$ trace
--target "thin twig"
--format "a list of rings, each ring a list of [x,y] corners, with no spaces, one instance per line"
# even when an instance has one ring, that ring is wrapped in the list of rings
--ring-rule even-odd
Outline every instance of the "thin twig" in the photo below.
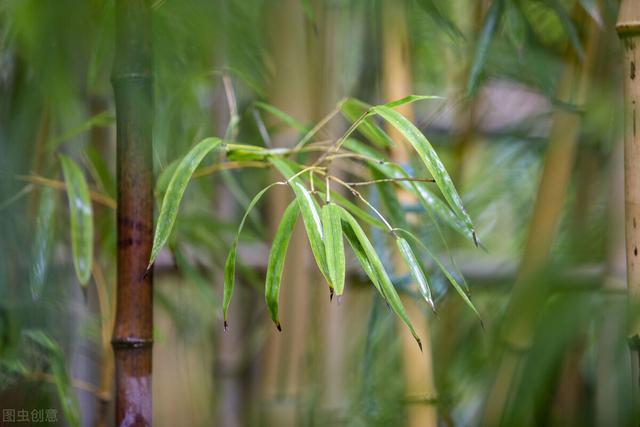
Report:
[[[393,183],[404,181],[411,182],[428,182],[432,183],[436,181],[432,178],[413,178],[409,177],[405,178],[398,177],[400,178],[386,178],[366,181],[356,182],[348,182],[346,183],[354,187],[361,186],[370,185],[380,183],[392,182]]]
[[[295,147],[296,149],[301,148],[322,128],[336,115],[339,113],[342,107],[346,100],[346,98],[340,101],[335,108],[314,126],[302,139]]]
[[[20,175],[16,177],[17,179],[35,184],[43,185],[51,188],[67,192],[67,187],[65,183],[61,181],[46,178],[36,175],[28,175],[24,176]],[[112,209],[116,209],[117,205],[116,201],[109,196],[90,189],[89,193],[91,200],[96,203],[108,207]]]

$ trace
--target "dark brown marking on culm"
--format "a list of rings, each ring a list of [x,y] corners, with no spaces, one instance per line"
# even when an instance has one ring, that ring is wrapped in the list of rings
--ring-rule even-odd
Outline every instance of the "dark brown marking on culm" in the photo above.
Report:
[[[634,256],[637,256],[638,255],[638,251],[637,247],[638,246],[634,247]]]
[[[630,63],[630,76],[631,80],[634,80],[635,78],[636,70],[635,63],[636,62],[632,61]]]

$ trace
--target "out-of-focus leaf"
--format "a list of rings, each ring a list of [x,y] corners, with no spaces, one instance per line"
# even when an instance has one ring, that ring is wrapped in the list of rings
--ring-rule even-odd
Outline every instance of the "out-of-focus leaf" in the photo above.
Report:
[[[191,281],[211,304],[216,304],[217,300],[212,291],[212,288],[209,280],[208,280],[199,272],[197,268],[191,265],[181,249],[176,245],[172,249],[177,268],[187,279]]]
[[[546,0],[549,5],[554,10],[561,22],[565,32],[567,35],[573,48],[581,60],[584,59],[584,49],[581,42],[575,25],[564,6],[557,0]]]
[[[475,237],[475,232],[471,220],[464,207],[461,199],[456,190],[450,177],[441,161],[432,146],[423,134],[406,118],[396,111],[384,106],[377,106],[372,110],[382,117],[397,129],[407,140],[412,145],[435,180],[438,187],[454,212],[465,225],[471,234]]]
[[[103,127],[111,125],[115,120],[113,114],[108,111],[103,111],[93,116],[83,123],[71,129],[58,137],[55,138],[50,141],[49,146],[52,151],[56,149],[60,145],[66,141],[94,127],[98,126]]]
[[[481,72],[483,71],[486,60],[487,53],[495,32],[502,13],[502,4],[504,0],[493,0],[491,5],[484,20],[483,26],[476,44],[474,58],[471,69],[467,89],[467,93],[474,94],[476,90]]]
[[[599,8],[596,0],[579,0],[580,4],[583,8],[594,20],[601,28],[604,23],[601,12]]]
[[[505,29],[508,38],[514,47],[521,53],[524,46],[526,35],[526,26],[525,19],[516,3],[508,0],[505,7]]]
[[[251,211],[265,193],[274,186],[281,184],[280,182],[275,182],[264,188],[256,194],[250,202],[242,218],[235,237],[234,241],[233,241],[224,266],[224,276],[223,310],[224,326],[226,330],[227,324],[227,316],[229,304],[230,304],[234,288],[235,280],[235,272],[237,253],[237,247],[241,231]]]
[[[55,195],[53,189],[46,187],[41,190],[39,201],[38,213],[36,220],[36,227],[33,250],[33,257],[30,274],[30,287],[33,298],[36,299],[40,297],[45,282],[54,234],[54,229],[53,225],[55,214]]]
[[[304,186],[300,177],[291,178],[296,174],[288,162],[278,157],[273,156],[269,158],[270,161],[289,182],[298,202],[304,225],[310,244],[313,255],[320,270],[329,285],[330,289],[333,289],[333,284],[327,268],[324,245],[324,235],[318,206],[307,189]]]
[[[272,319],[278,329],[281,330],[279,318],[279,299],[281,280],[287,250],[291,236],[292,236],[299,211],[298,203],[295,199],[287,208],[283,214],[282,218],[274,237],[269,256],[266,275],[265,290],[265,300]]]
[[[72,385],[65,363],[64,355],[59,345],[47,336],[44,332],[37,330],[29,330],[22,333],[28,338],[42,347],[47,353],[51,371],[58,395],[66,420],[71,426],[75,427],[80,425],[80,415],[79,406],[76,397],[75,390]]]
[[[78,165],[70,159],[61,155],[60,158],[66,185],[69,204],[71,225],[71,237],[73,260],[76,274],[81,285],[86,285],[91,276],[91,268],[93,260],[93,212],[88,187],[84,176]]]
[[[396,291],[381,261],[372,245],[364,232],[353,216],[343,208],[337,207],[342,221],[345,226],[351,229],[350,236],[355,236],[364,255],[368,261],[368,266],[363,266],[365,273],[370,274],[370,278],[373,282],[378,284],[377,288],[389,304],[390,307],[407,326],[420,347],[422,349],[421,341],[414,329],[412,324]],[[359,260],[361,258],[356,254]]]
[[[396,239],[396,243],[403,258],[409,269],[412,276],[416,282],[422,295],[435,312],[435,307],[430,288],[426,277],[412,249],[406,239],[399,237]]]
[[[482,321],[478,312],[475,306],[471,301],[469,297],[462,287],[455,278],[429,248],[425,245],[412,233],[407,230],[403,229],[396,229],[396,232],[404,233],[405,235],[409,237],[417,243],[420,247],[424,249],[438,266],[442,272],[465,302],[473,311],[478,317]]]
[[[370,118],[365,118],[358,127],[358,131],[370,142],[375,145],[382,148],[391,146],[393,143],[390,137]],[[358,100],[350,98],[343,102],[342,111],[344,117],[352,123],[356,121],[368,112],[371,106]]]
[[[195,170],[206,154],[218,146],[222,141],[218,138],[206,138],[191,149],[178,165],[175,170],[168,185],[167,190],[164,196],[157,223],[154,238],[149,264],[149,268],[152,265],[160,251],[170,236],[178,211],[180,203],[187,185],[191,178]]]
[[[176,159],[168,164],[160,173],[158,176],[154,190],[157,195],[163,195],[166,191],[178,165],[180,163],[180,159]]]
[[[345,258],[339,207],[334,203],[328,203],[322,207],[321,211],[325,248],[328,271],[333,283],[335,293],[338,297],[343,294],[345,281]]]
[[[463,35],[457,27],[447,16],[442,13],[433,0],[416,0],[419,6],[432,18],[434,22],[444,30],[451,38],[455,40],[464,39]]]
[[[264,111],[269,113],[276,117],[290,127],[302,133],[307,132],[307,127],[283,111],[269,104],[262,102],[258,101],[254,103],[256,106]]]
[[[87,148],[87,164],[94,180],[100,189],[113,198],[116,198],[116,189],[115,180],[108,168],[104,158],[97,148],[92,145]]]

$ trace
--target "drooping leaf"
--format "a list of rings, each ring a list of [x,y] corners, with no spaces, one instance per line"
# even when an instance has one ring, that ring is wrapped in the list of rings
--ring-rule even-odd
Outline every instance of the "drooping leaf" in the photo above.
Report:
[[[33,250],[33,259],[31,264],[30,279],[30,287],[33,298],[36,299],[40,297],[45,282],[53,239],[54,232],[53,221],[55,217],[55,195],[53,189],[46,187],[41,190],[39,201],[38,213],[36,220],[36,227]]]
[[[351,240],[349,236],[355,236],[359,244],[358,251],[362,251],[360,255],[364,255],[368,262],[362,267],[369,276],[376,287],[388,303],[391,308],[405,324],[409,329],[417,343],[422,349],[421,340],[416,333],[397,292],[386,271],[383,264],[365,233],[355,219],[349,212],[338,206],[338,211],[343,224],[351,230],[346,233],[348,239]],[[356,257],[360,260],[358,253],[356,253]]]
[[[225,330],[227,326],[227,316],[229,304],[230,304],[234,288],[235,280],[235,272],[237,253],[237,247],[241,231],[251,211],[265,193],[274,186],[281,184],[280,182],[275,182],[264,188],[256,194],[250,202],[242,218],[235,237],[233,241],[224,266],[224,282],[223,305],[223,313]]]
[[[476,44],[474,57],[469,77],[467,89],[467,94],[475,94],[477,87],[479,78],[484,68],[489,47],[497,28],[502,12],[502,4],[504,0],[493,0],[489,9],[484,19],[484,22]]]
[[[281,281],[286,254],[290,239],[293,233],[299,210],[298,203],[295,199],[287,208],[283,214],[282,218],[274,237],[269,256],[266,275],[265,290],[265,300],[272,319],[279,331],[281,329],[279,318],[279,298]]]
[[[455,278],[442,263],[434,253],[425,245],[412,233],[407,230],[403,229],[396,229],[396,231],[404,234],[409,237],[419,245],[423,249],[424,249],[433,260],[442,272],[452,285],[456,291],[462,298],[464,301],[473,311],[478,317],[482,321],[480,317],[479,313],[467,294],[462,287]]]
[[[93,259],[93,212],[88,187],[83,173],[78,165],[72,160],[61,154],[60,158],[66,185],[69,204],[71,225],[71,237],[73,260],[77,277],[81,285],[86,285],[91,276],[91,270]]]
[[[474,237],[475,233],[471,220],[464,207],[461,199],[456,190],[450,177],[441,161],[433,148],[425,136],[406,118],[401,114],[394,110],[384,106],[377,106],[372,110],[382,117],[397,129],[407,140],[412,145],[435,180],[438,187],[449,204],[451,208],[465,225]]]
[[[322,207],[321,211],[325,248],[328,271],[333,283],[335,293],[338,297],[343,294],[345,281],[345,258],[341,222],[339,208],[335,203],[328,203]]]
[[[151,254],[149,262],[149,267],[153,264],[160,251],[167,241],[170,235],[178,213],[179,206],[187,185],[191,178],[195,170],[206,154],[221,144],[222,141],[218,138],[206,138],[193,147],[180,162],[174,171],[165,193],[157,222]]]
[[[411,274],[417,284],[421,294],[435,312],[435,307],[430,288],[426,277],[412,249],[406,239],[399,237],[396,239],[396,243],[401,254],[405,262],[409,268]]]
[[[324,246],[324,238],[319,209],[316,202],[313,199],[310,193],[303,184],[300,177],[293,178],[295,174],[290,164],[283,159],[274,156],[269,158],[270,162],[278,169],[281,174],[289,180],[289,184],[295,195],[298,202],[304,225],[310,244],[311,249],[317,264],[321,272],[329,285],[330,289],[334,288],[328,271]]]

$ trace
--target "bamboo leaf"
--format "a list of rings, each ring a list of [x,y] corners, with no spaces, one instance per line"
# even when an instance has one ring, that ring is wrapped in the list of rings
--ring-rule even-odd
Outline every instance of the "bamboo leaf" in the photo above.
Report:
[[[235,276],[235,270],[237,254],[237,247],[241,231],[252,209],[266,192],[274,186],[283,184],[280,182],[276,182],[269,185],[256,194],[250,202],[242,218],[235,237],[227,257],[224,268],[224,282],[223,305],[223,310],[224,326],[226,331],[227,325],[227,316],[229,304],[230,304],[234,288]]]
[[[71,225],[71,237],[73,260],[76,274],[81,285],[86,285],[90,278],[93,259],[93,212],[88,187],[84,176],[79,166],[66,156],[60,155],[61,162],[66,185],[69,204]]]
[[[173,228],[181,201],[187,185],[196,169],[206,154],[221,144],[222,141],[218,138],[206,138],[193,147],[180,162],[173,173],[162,202],[159,216],[157,222],[151,254],[148,268],[150,268],[162,248],[166,243],[170,235]]]
[[[575,25],[564,6],[557,0],[547,0],[547,2],[557,15],[568,37],[573,48],[582,61],[584,58],[584,49],[581,42]]]
[[[358,127],[358,131],[369,141],[373,144],[381,148],[390,147],[393,143],[390,137],[370,118],[365,118]],[[353,123],[368,112],[371,106],[356,99],[350,98],[344,101],[341,111],[344,117],[352,123]]]
[[[430,288],[426,277],[412,249],[406,239],[398,237],[396,241],[399,250],[405,262],[409,268],[411,274],[417,284],[422,295],[435,312],[435,307]]]
[[[256,100],[255,106],[271,114],[279,119],[290,127],[302,133],[307,132],[307,127],[303,124],[298,121],[288,114],[272,105],[262,102]]]
[[[414,240],[420,247],[424,249],[433,260],[442,272],[452,285],[456,291],[462,298],[464,301],[472,310],[478,317],[482,324],[482,320],[478,311],[463,288],[448,270],[426,245],[425,245],[412,233],[407,230],[403,229],[396,229],[396,232],[400,232],[404,234]]]
[[[435,23],[443,29],[451,38],[455,40],[464,39],[464,37],[460,31],[454,23],[446,16],[441,12],[433,0],[417,0],[418,5],[433,19]]]
[[[41,190],[39,201],[38,213],[36,220],[36,227],[33,251],[33,257],[30,274],[30,286],[32,295],[34,299],[38,299],[42,292],[46,277],[54,234],[53,221],[55,217],[55,195],[53,189],[46,187]]]
[[[407,326],[420,347],[422,349],[421,341],[414,329],[399,296],[374,248],[364,232],[353,216],[343,208],[337,207],[342,222],[350,229],[349,234],[353,237],[347,239],[356,238],[359,244],[358,251],[360,255],[356,252],[356,255],[360,261],[360,256],[365,256],[368,263],[362,266],[366,273],[367,273],[378,290],[386,300],[391,308],[405,324]]]
[[[328,203],[322,207],[321,213],[322,217],[322,225],[325,235],[325,249],[328,271],[334,286],[335,293],[338,297],[343,294],[345,281],[345,257],[339,208],[335,203]]]
[[[304,225],[310,244],[311,249],[319,269],[333,291],[333,284],[328,271],[325,253],[323,230],[319,210],[317,205],[309,192],[302,183],[302,180],[298,177],[293,178],[294,172],[289,163],[278,157],[270,157],[269,160],[283,176],[287,178],[298,202]]]
[[[467,89],[467,94],[474,94],[476,90],[480,75],[483,70],[489,46],[495,34],[502,11],[502,4],[503,0],[493,0],[485,18],[482,29],[479,35],[475,50],[474,58],[470,73]]]
[[[400,99],[383,104],[385,106],[389,108],[393,108],[423,100],[442,99],[442,97],[438,96],[411,95],[409,95]]]
[[[441,161],[433,148],[425,136],[406,118],[396,111],[384,106],[377,106],[372,110],[382,117],[397,129],[407,140],[412,145],[435,180],[438,187],[454,212],[464,224],[474,237],[474,241],[476,240],[472,222],[464,207],[461,199],[456,190],[450,177]]]
[[[272,319],[276,325],[278,330],[282,330],[279,320],[279,297],[282,274],[287,250],[291,236],[292,236],[299,211],[298,202],[295,200],[289,204],[285,211],[274,237],[270,252],[269,257],[266,275],[265,292],[265,300]]]

